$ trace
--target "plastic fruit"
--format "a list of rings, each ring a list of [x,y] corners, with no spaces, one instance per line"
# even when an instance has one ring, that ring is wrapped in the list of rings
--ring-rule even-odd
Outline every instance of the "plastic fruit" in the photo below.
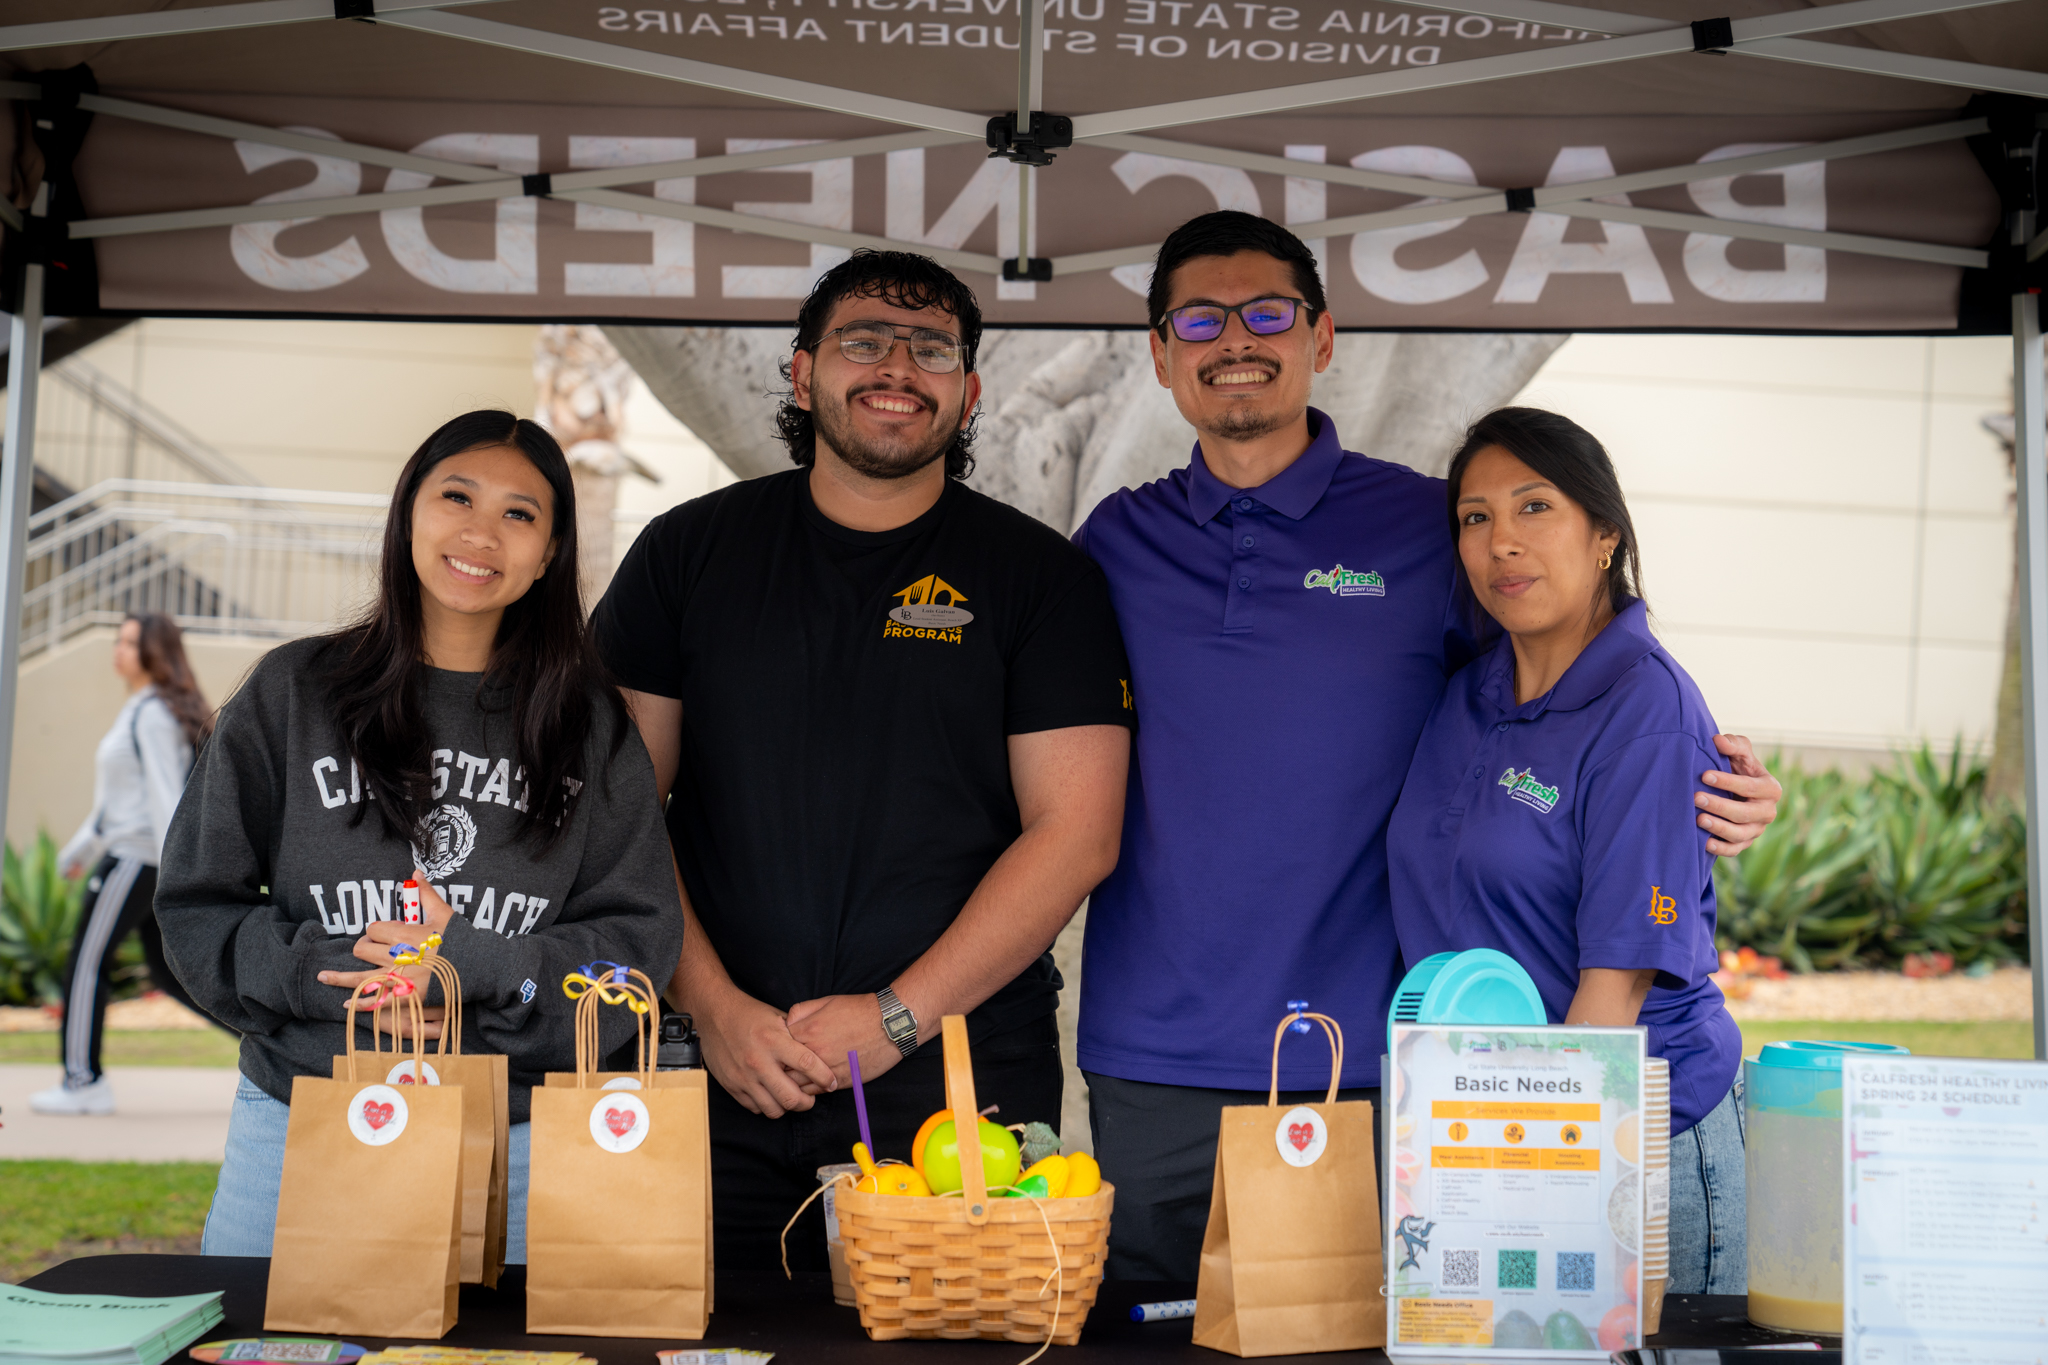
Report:
[[[1068,1176],[1064,1191],[1064,1197],[1076,1198],[1089,1196],[1098,1193],[1102,1184],[1100,1168],[1093,1157],[1085,1153],[1077,1153],[1066,1157]]]
[[[929,1138],[935,1129],[943,1123],[950,1122],[953,1116],[951,1109],[942,1109],[930,1115],[921,1125],[912,1143],[912,1164],[921,1176],[924,1175],[925,1154]]]
[[[1066,1192],[1070,1177],[1068,1159],[1061,1155],[1053,1154],[1042,1159],[1025,1170],[1019,1181],[1020,1186],[1034,1176],[1041,1177],[1046,1181],[1049,1197],[1062,1197]]]
[[[1638,1287],[1638,1263],[1632,1260],[1625,1263],[1620,1273],[1620,1284],[1629,1301],[1633,1303],[1637,1301]]]
[[[1013,1188],[1002,1192],[1002,1197],[1026,1197],[1043,1198],[1050,1197],[1050,1188],[1044,1175],[1032,1175],[1020,1178]]]
[[[1016,1184],[1021,1171],[1021,1158],[1016,1135],[986,1119],[977,1121],[986,1187],[993,1189]],[[950,1194],[963,1188],[955,1125],[950,1119],[936,1126],[926,1142],[922,1173],[933,1194]]]
[[[859,1180],[854,1187],[857,1192],[895,1196],[928,1197],[932,1193],[923,1178],[911,1166],[892,1162],[878,1166]]]
[[[1636,1312],[1634,1305],[1617,1305],[1603,1317],[1598,1330],[1598,1342],[1601,1350],[1613,1352],[1631,1349],[1635,1346]]]

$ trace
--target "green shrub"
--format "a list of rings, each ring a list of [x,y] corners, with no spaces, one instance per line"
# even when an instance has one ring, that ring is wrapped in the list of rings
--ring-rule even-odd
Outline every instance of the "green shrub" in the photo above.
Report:
[[[1985,795],[1986,765],[1956,749],[1945,762],[1924,746],[1860,783],[1833,771],[1814,774],[1791,768],[1779,774],[1785,793],[1778,820],[1741,857],[1716,863],[1720,946],[1749,946],[1782,959],[1797,970],[1896,965],[1910,953],[1947,952],[1958,965],[2025,958],[2025,828],[2020,815]]]
[[[58,865],[58,849],[47,832],[42,831],[25,859],[7,844],[0,870],[0,1003],[17,1005],[54,1004],[62,999],[65,971],[82,899],[83,879],[66,879]]]

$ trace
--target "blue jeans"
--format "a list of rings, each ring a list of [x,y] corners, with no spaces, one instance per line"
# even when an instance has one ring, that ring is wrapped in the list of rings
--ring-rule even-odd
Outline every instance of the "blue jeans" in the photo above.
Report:
[[[1671,1140],[1668,1293],[1732,1295],[1746,1294],[1747,1266],[1745,1136],[1739,1077],[1735,1088],[1700,1122]]]
[[[281,1181],[289,1108],[242,1077],[233,1102],[223,1164],[203,1232],[201,1252],[205,1255],[268,1257],[271,1253]],[[530,1146],[530,1124],[512,1124],[508,1132],[507,1264],[524,1264],[526,1211]]]

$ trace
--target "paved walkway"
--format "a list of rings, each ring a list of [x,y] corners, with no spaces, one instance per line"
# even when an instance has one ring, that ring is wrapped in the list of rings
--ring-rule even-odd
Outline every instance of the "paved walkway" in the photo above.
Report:
[[[221,1161],[238,1072],[231,1068],[154,1067],[109,1068],[115,1093],[118,1112],[107,1117],[47,1116],[30,1111],[29,1095],[62,1081],[62,1068],[54,1065],[0,1065],[0,1158],[64,1158],[91,1161]]]

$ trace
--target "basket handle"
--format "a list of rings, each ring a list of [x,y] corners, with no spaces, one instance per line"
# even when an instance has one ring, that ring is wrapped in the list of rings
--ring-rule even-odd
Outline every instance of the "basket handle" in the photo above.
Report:
[[[1311,1019],[1320,1023],[1332,1046],[1332,1062],[1330,1080],[1325,1103],[1335,1103],[1339,1086],[1343,1056],[1343,1041],[1341,1027],[1329,1016],[1319,1013],[1292,1012],[1282,1019],[1274,1034],[1272,1065],[1268,1103],[1269,1107],[1278,1107],[1278,1067],[1280,1046],[1288,1026],[1298,1020]]]
[[[948,1108],[952,1111],[963,1186],[962,1195],[969,1223],[976,1225],[986,1224],[989,1214],[986,1176],[978,1133],[979,1113],[975,1095],[965,1016],[948,1014],[941,1020]]]

